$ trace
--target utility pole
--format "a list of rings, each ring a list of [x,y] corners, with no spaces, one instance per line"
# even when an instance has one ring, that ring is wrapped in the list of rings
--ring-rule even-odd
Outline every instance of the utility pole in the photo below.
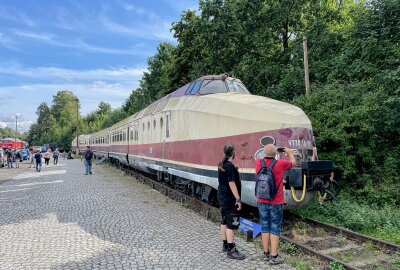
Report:
[[[76,147],[77,151],[76,149],[77,152],[76,155],[78,156],[80,151],[79,150],[79,99],[76,99],[77,109],[77,115],[76,136],[76,141],[77,139],[76,143],[77,149]]]
[[[310,95],[310,85],[309,78],[308,61],[307,43],[307,38],[305,35],[303,38],[303,42],[304,60],[304,66],[305,76],[306,94],[307,96]]]
[[[16,147],[17,143],[17,126],[18,112],[15,116],[16,120],[16,125],[15,140],[15,152],[17,147],[17,145]]]

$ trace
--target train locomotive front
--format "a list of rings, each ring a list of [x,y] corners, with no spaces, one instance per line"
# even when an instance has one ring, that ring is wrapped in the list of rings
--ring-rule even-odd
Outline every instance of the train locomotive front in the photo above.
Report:
[[[141,111],[106,130],[92,135],[90,140],[93,149],[117,162],[157,175],[158,180],[211,203],[216,203],[216,191],[218,187],[217,165],[222,158],[223,145],[233,143],[236,149],[236,156],[233,162],[238,165],[242,183],[242,202],[256,207],[255,192],[255,172],[254,165],[255,159],[263,157],[263,146],[271,142],[277,147],[288,147],[294,149],[297,165],[285,174],[285,200],[289,208],[298,208],[307,205],[317,190],[323,193],[328,190],[333,166],[332,161],[317,161],[317,154],[310,121],[301,109],[293,105],[268,98],[250,94],[240,80],[222,74],[202,77],[184,86]],[[276,159],[287,159],[285,153],[278,153]]]

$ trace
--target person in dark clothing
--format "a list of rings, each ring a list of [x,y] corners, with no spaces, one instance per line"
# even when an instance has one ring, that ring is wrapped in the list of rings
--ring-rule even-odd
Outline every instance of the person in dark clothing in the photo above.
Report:
[[[57,165],[59,156],[59,152],[57,148],[56,148],[54,152],[53,153],[53,164],[56,165]]]
[[[85,169],[86,172],[85,175],[92,174],[92,162],[94,154],[93,153],[89,146],[87,146],[87,148],[81,157],[81,160],[84,159]]]
[[[7,158],[7,162],[8,168],[13,168],[13,160],[14,154],[12,150],[10,149],[9,148],[6,152]]]
[[[41,153],[40,154],[40,150],[39,152],[38,150],[34,157],[36,162],[36,171],[39,172],[41,171],[42,165],[42,157],[43,157]]]
[[[227,252],[227,256],[232,259],[242,260],[245,259],[245,255],[238,251],[234,242],[234,230],[237,230],[240,224],[239,212],[241,209],[241,202],[240,198],[241,192],[241,184],[238,169],[232,162],[235,156],[234,144],[228,144],[224,146],[224,159],[219,163],[218,170],[218,179],[219,183],[218,190],[218,199],[220,207],[221,217],[221,237],[223,241],[223,252]]]

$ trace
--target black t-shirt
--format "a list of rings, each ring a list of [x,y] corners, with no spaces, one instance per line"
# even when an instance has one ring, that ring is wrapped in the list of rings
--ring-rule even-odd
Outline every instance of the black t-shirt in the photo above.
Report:
[[[37,163],[41,163],[42,155],[43,154],[37,153],[36,153],[34,157]]]
[[[236,203],[236,199],[233,194],[229,186],[229,181],[234,181],[238,190],[240,197],[241,195],[241,183],[238,170],[230,161],[225,161],[223,165],[219,167],[218,172],[218,179],[219,183],[218,190],[218,200],[221,207],[226,208],[234,208]]]

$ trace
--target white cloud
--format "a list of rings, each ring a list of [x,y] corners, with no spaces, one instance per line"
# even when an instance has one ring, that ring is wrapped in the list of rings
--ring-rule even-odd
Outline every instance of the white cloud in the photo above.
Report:
[[[105,16],[100,16],[100,22],[103,26],[107,30],[111,32],[116,33],[127,35],[144,39],[159,39],[173,41],[175,40],[171,32],[170,33],[171,24],[169,21],[165,21],[159,20],[148,23],[137,23],[133,25],[123,25],[118,23],[114,21],[110,18]]]
[[[17,29],[12,32],[18,37],[33,39],[40,42],[44,43],[48,45],[56,46],[66,48],[70,48],[75,49],[79,51],[85,51],[93,53],[117,54],[122,55],[149,55],[150,52],[140,47],[140,43],[135,46],[133,46],[126,48],[116,48],[104,47],[92,45],[86,42],[79,38],[71,39],[63,37],[58,37],[50,33],[38,33],[30,31],[20,30],[22,29]],[[11,48],[15,50],[17,42],[9,38],[4,36],[4,34],[0,33],[0,44],[3,44],[3,46]],[[22,45],[25,43],[20,41],[18,45]]]
[[[29,31],[25,31],[20,29],[16,29],[14,32],[15,34],[19,36],[34,39],[47,41],[45,40],[51,40],[53,39],[53,35],[52,34],[44,33],[36,33]]]
[[[36,25],[36,23],[24,13],[19,11],[16,9],[5,9],[4,7],[0,7],[0,18],[10,21],[11,21],[23,24],[31,27]]]
[[[11,75],[48,81],[52,80],[71,81],[93,81],[102,80],[111,81],[129,81],[133,83],[141,78],[146,69],[140,68],[122,68],[102,69],[80,70],[76,70],[54,67],[36,67],[34,68],[24,67],[17,64],[10,64],[6,65],[0,65],[0,74]]]
[[[15,51],[22,51],[18,49],[17,49],[15,41],[11,38],[3,33],[0,33],[0,45],[1,45],[6,48]]]
[[[199,6],[198,5],[198,0],[183,0],[179,1],[173,0],[161,0],[166,3],[171,7],[178,11],[182,12],[182,11],[190,9],[191,10],[198,10]]]
[[[15,122],[15,118],[11,118],[17,111],[22,114],[21,120],[28,121],[35,121],[36,117],[36,110],[40,103],[46,102],[50,107],[54,96],[59,90],[67,90],[72,92],[79,98],[81,105],[81,114],[85,115],[92,111],[96,110],[99,103],[102,101],[109,103],[114,108],[121,106],[128,96],[130,95],[131,91],[138,87],[138,81],[133,82],[109,83],[98,80],[89,83],[57,84],[28,84],[17,86],[6,86],[0,87],[0,96],[10,92],[17,93],[24,98],[23,99],[19,98],[11,102],[3,104],[0,109],[0,115],[7,116],[6,121],[4,121],[0,118],[1,122],[6,122],[10,120]]]
[[[18,132],[27,132],[32,124],[33,124],[33,121],[18,121],[17,126]],[[0,128],[3,128],[7,127],[12,129],[15,130],[15,120],[12,122],[0,122]]]

